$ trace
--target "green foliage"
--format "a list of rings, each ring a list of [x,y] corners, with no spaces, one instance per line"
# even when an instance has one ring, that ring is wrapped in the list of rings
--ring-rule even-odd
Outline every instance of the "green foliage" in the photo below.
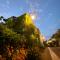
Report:
[[[0,16],[0,20],[1,20],[5,17],[2,16]]]
[[[30,49],[29,48],[27,56],[27,60],[41,60],[41,58],[40,49],[37,47],[35,47]]]
[[[55,46],[59,47],[60,45],[60,29],[58,29],[55,34],[52,35],[52,36],[46,43],[47,46],[50,46],[57,47]]]
[[[25,14],[23,15],[18,17],[14,17],[14,16],[7,19],[5,19],[5,23],[3,24],[0,23],[0,47],[3,47],[0,49],[0,52],[5,48],[4,52],[5,50],[8,56],[7,49],[8,48],[10,48],[10,50],[12,46],[14,50],[14,51],[22,47],[24,47],[25,49],[25,47],[29,49],[30,48],[37,46],[40,47],[42,45],[40,41],[40,33],[38,28],[36,28],[36,27],[33,23],[29,14]],[[32,54],[34,54],[33,56],[35,57],[35,53],[36,52],[32,51],[31,50]],[[4,46],[2,46],[2,45],[3,45]],[[2,50],[2,48],[3,48],[3,49]],[[37,57],[36,56],[36,58],[37,58]]]
[[[40,41],[39,37],[40,37],[38,29],[37,29],[33,23],[29,14],[27,13],[23,15],[18,17],[14,17],[14,16],[7,19],[6,18],[5,25],[1,26],[0,29],[1,29],[3,30],[1,30],[4,37],[8,37],[8,40],[13,40],[16,41],[14,40],[21,41],[21,39],[24,40],[25,39],[27,41],[24,43],[28,44],[28,46],[36,44],[38,44]],[[20,36],[24,36],[25,37],[24,39],[20,38]],[[35,31],[36,29],[36,33]],[[3,28],[1,28],[1,27],[2,27]]]
[[[60,39],[60,29],[58,29],[55,34],[53,34],[52,38]]]
[[[12,28],[13,28],[14,23],[12,19],[7,19],[6,23],[7,27]]]
[[[6,41],[4,42],[8,42],[6,44],[8,44],[9,41],[10,44],[11,40],[17,41],[21,38],[19,38],[20,36],[21,35],[17,34],[10,29],[4,26],[5,25],[0,25],[0,29],[1,31],[0,32],[2,37],[5,37],[3,39]],[[0,41],[0,43],[1,43],[1,42]]]

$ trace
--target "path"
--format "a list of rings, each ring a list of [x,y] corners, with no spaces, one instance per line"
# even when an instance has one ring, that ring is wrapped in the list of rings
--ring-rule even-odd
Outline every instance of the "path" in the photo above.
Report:
[[[59,53],[60,51],[58,51],[58,48],[55,47],[51,47],[52,48],[48,47],[49,51],[50,51],[50,55],[51,55],[52,60],[60,60],[60,57],[59,56],[60,56],[59,54],[60,54],[60,53]],[[58,56],[59,55],[59,56]]]

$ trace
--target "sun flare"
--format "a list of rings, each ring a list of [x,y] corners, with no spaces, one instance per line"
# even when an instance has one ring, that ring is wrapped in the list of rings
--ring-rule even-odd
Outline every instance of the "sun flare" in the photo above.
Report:
[[[32,20],[36,20],[36,15],[35,14],[31,14],[31,16]]]

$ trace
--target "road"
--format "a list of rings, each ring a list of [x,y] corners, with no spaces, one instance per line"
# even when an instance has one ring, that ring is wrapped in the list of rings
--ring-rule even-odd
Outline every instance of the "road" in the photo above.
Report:
[[[58,51],[58,48],[49,48],[48,46],[48,50],[49,49],[52,60],[60,60],[60,58],[59,55],[60,57],[59,53],[60,51]]]
[[[43,53],[42,51],[41,57],[42,59],[40,60],[52,60],[48,47],[46,48],[45,49]]]
[[[51,49],[59,58],[60,56],[60,47],[51,47]]]
[[[42,60],[60,60],[60,47],[47,47],[41,55],[42,56]]]

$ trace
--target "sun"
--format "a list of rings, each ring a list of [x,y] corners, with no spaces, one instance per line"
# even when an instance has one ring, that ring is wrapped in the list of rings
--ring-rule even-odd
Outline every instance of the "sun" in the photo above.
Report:
[[[35,14],[31,14],[31,18],[32,20],[36,20],[36,15]]]

